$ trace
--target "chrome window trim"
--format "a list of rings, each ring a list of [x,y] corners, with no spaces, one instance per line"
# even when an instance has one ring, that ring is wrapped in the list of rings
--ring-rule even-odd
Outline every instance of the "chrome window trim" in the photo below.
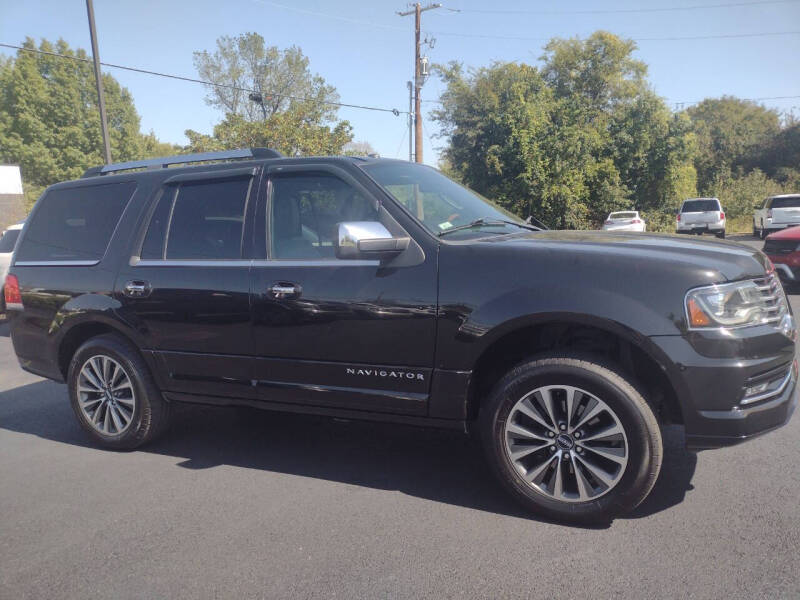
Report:
[[[193,259],[169,259],[165,260],[151,259],[143,260],[133,255],[128,264],[133,267],[239,267],[243,266],[268,267],[380,267],[380,260],[348,260],[340,259],[318,260],[301,260],[283,259],[279,260],[223,259],[215,260]]]
[[[93,266],[100,263],[100,259],[95,260],[85,260],[43,261],[16,261],[13,266]]]

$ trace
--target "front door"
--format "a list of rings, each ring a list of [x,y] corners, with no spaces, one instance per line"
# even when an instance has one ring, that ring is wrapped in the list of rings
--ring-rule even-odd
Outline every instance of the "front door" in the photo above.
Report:
[[[335,257],[334,240],[339,222],[382,221],[391,232],[400,227],[357,175],[335,165],[321,164],[271,170],[264,206],[256,216],[256,241],[263,230],[263,259],[254,261],[251,273],[256,389],[261,400],[366,411],[426,415],[434,353],[436,309],[436,257],[433,251],[426,256],[415,243],[413,260],[403,260],[402,256],[385,265],[373,260],[342,260]]]
[[[250,326],[249,287],[249,243],[245,244],[245,218],[250,197],[255,202],[258,170],[250,168],[211,171],[170,178],[157,193],[148,226],[130,261],[119,273],[115,293],[122,303],[121,313],[144,338],[143,347],[153,356],[164,391],[212,396],[254,397],[251,375],[253,347]]]

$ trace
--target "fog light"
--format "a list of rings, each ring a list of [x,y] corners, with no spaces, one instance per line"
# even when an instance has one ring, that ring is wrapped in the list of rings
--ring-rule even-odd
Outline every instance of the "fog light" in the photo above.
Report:
[[[769,386],[769,382],[765,382],[746,388],[744,393],[745,398],[756,395],[762,393],[767,390],[768,386]]]

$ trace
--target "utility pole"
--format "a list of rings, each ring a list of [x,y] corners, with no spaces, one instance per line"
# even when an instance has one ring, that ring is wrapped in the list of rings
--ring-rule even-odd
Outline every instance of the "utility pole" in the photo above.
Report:
[[[408,134],[409,138],[408,140],[409,162],[413,162],[414,158],[413,153],[413,120],[414,122],[413,113],[413,94],[414,86],[412,82],[408,80],[407,85],[409,92],[408,128]]]
[[[95,74],[102,133],[104,148],[104,156],[106,165],[111,163],[111,152],[107,126],[107,122],[104,92],[101,77],[100,60],[98,48],[92,0],[86,0],[89,25]]]
[[[423,163],[422,122],[420,91],[423,83],[421,69],[420,42],[421,18],[421,13],[430,10],[441,7],[441,3],[433,3],[423,7],[418,1],[412,10],[396,13],[400,16],[404,16],[415,15],[415,68],[414,91],[415,139],[415,159],[417,163]]]

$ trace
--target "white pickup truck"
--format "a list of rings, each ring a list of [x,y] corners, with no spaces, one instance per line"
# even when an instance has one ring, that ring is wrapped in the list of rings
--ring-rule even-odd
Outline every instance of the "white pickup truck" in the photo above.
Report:
[[[765,199],[761,207],[754,210],[753,227],[753,234],[765,239],[768,234],[778,230],[800,225],[800,194],[774,195]]]

